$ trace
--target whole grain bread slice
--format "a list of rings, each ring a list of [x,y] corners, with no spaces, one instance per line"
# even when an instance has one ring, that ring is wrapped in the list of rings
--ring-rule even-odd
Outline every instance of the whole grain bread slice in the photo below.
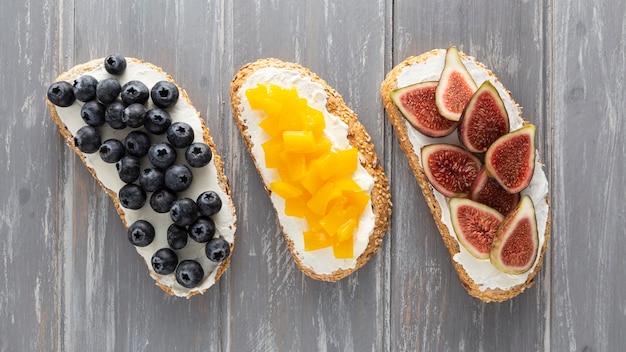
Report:
[[[455,260],[462,249],[459,245],[452,227],[445,224],[444,215],[447,210],[448,204],[437,199],[436,192],[427,179],[421,164],[420,157],[421,146],[413,143],[412,137],[420,134],[407,121],[390,97],[390,93],[397,89],[426,80],[432,81],[439,79],[434,73],[442,64],[442,57],[446,54],[446,49],[435,49],[417,56],[408,57],[393,68],[382,82],[380,91],[387,117],[393,126],[398,138],[401,149],[405,154],[436,224],[444,243],[448,249],[452,263],[463,285],[469,294],[486,302],[495,301],[503,301],[516,296],[534,284],[536,275],[540,270],[550,234],[550,224],[549,203],[547,191],[547,180],[545,180],[546,192],[538,197],[542,211],[548,211],[542,217],[541,221],[544,229],[539,235],[542,239],[542,244],[535,264],[526,278],[520,282],[504,288],[487,285],[479,279],[473,278],[468,267],[461,261]],[[488,79],[498,87],[501,96],[509,105],[509,117],[516,120],[519,125],[523,125],[527,123],[521,116],[521,109],[495,75],[473,57],[460,53],[462,60],[466,63],[472,63],[483,79]],[[402,76],[409,69],[420,70],[431,73],[424,74],[424,79],[408,79]],[[540,164],[539,169],[535,174],[538,182],[543,184],[545,177]],[[479,85],[483,82],[475,82]],[[402,84],[397,83],[401,80]],[[452,140],[448,137],[447,141]]]
[[[302,77],[323,86],[327,101],[326,106],[328,112],[340,118],[348,127],[348,138],[350,145],[358,149],[360,163],[375,180],[374,186],[371,192],[371,205],[375,218],[375,226],[369,237],[369,242],[364,252],[359,255],[354,267],[346,269],[339,268],[328,273],[319,273],[312,268],[303,264],[302,254],[294,248],[294,243],[291,236],[302,236],[301,232],[297,234],[290,234],[286,232],[281,222],[280,226],[287,244],[297,265],[305,274],[314,279],[333,282],[344,278],[367,263],[379,249],[389,225],[392,206],[388,180],[381,165],[370,136],[353,111],[347,107],[341,96],[323,80],[306,68],[294,63],[286,62],[272,58],[268,58],[245,64],[235,75],[231,83],[230,96],[233,116],[238,126],[246,146],[253,160],[261,178],[263,178],[260,167],[252,151],[255,142],[248,130],[247,122],[242,116],[242,101],[245,97],[241,90],[247,79],[258,70],[269,67],[297,72]],[[271,191],[267,182],[263,179],[266,192],[271,196]],[[274,206],[277,216],[279,210]]]

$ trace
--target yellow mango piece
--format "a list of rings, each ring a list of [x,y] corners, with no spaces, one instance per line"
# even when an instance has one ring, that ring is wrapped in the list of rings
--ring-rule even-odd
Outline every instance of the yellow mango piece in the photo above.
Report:
[[[305,130],[312,131],[316,136],[320,136],[322,134],[325,127],[325,122],[323,113],[320,111],[307,106],[303,112],[302,116],[303,124],[303,129]]]
[[[270,95],[268,95],[268,86],[260,84],[257,87],[248,89],[245,93],[248,101],[250,105],[253,110],[262,110],[268,115],[276,114],[282,109],[282,105],[279,101],[275,99]]]
[[[330,153],[332,146],[332,142],[325,137],[316,137],[316,145],[314,150],[306,154],[307,162],[311,163],[316,160],[325,155]]]
[[[356,171],[358,163],[358,150],[355,148],[348,148],[350,149],[332,152],[326,157],[324,157],[320,166],[323,171],[321,175],[323,179],[328,179],[331,177],[345,176],[350,175]]]
[[[292,181],[297,181],[305,177],[307,174],[306,160],[303,154],[290,153],[285,151],[278,153],[282,164],[287,171],[286,175],[281,174],[282,178]]]
[[[342,242],[350,240],[352,240],[353,235],[356,228],[357,222],[353,219],[349,219],[339,227],[337,231],[337,242]]]
[[[301,131],[284,131],[282,134],[284,146],[285,151],[292,153],[305,153],[313,151],[316,149],[316,143],[315,138],[312,131]]]
[[[347,241],[340,242],[336,242],[332,244],[333,248],[333,253],[336,258],[341,259],[346,259],[353,258],[354,256],[354,248],[353,241],[351,240],[345,240]]]
[[[364,191],[344,191],[343,194],[348,201],[348,205],[354,207],[356,210],[357,214],[361,214],[364,210],[371,198],[371,196]]]
[[[270,183],[270,187],[271,191],[275,193],[284,199],[289,199],[294,198],[299,196],[303,193],[301,189],[295,185],[282,181],[278,181]]]
[[[285,215],[292,216],[300,218],[304,218],[307,210],[306,203],[312,196],[306,192],[297,197],[288,199],[285,200]]]
[[[320,223],[322,218],[323,217],[313,212],[307,207],[306,206],[305,213],[305,219],[306,219],[309,226],[310,230],[322,231],[323,230]]]
[[[280,157],[280,152],[284,149],[282,141],[275,139],[271,139],[261,145],[264,151],[265,163],[267,168],[278,168],[282,167],[282,161]]]
[[[351,178],[347,177],[342,177],[337,179],[333,179],[332,181],[336,188],[337,188],[342,191],[362,191],[361,187]]]
[[[268,134],[272,137],[275,137],[281,134],[282,130],[279,129],[279,119],[278,115],[274,114],[268,116],[262,121],[258,125]]]
[[[329,210],[325,215],[320,221],[320,224],[325,231],[330,234],[335,234],[341,226],[345,224],[350,218],[350,217],[345,208],[346,200],[344,197],[340,197],[340,198],[334,201],[332,205],[329,206]]]
[[[330,238],[326,233],[319,231],[310,230],[303,233],[304,239],[304,251],[311,251],[325,248],[333,245]]]
[[[325,181],[320,178],[318,168],[316,167],[317,161],[313,161],[309,167],[305,176],[301,180],[302,185],[308,192],[312,194],[316,194],[320,188],[324,185]]]
[[[307,205],[313,212],[319,215],[323,215],[326,213],[326,209],[329,202],[341,196],[342,192],[340,189],[336,188],[333,182],[327,182],[317,191],[309,201]]]

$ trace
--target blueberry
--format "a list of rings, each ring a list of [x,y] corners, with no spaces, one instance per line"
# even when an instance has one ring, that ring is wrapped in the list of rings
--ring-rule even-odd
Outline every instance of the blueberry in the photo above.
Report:
[[[98,151],[101,144],[101,137],[99,131],[95,127],[91,126],[82,126],[76,133],[74,137],[74,143],[77,148],[84,153],[92,154]]]
[[[105,120],[110,127],[114,129],[125,129],[126,125],[123,120],[123,112],[126,107],[123,103],[118,101],[114,101],[106,107],[105,114]]]
[[[119,176],[122,181],[126,183],[131,183],[137,180],[141,171],[140,162],[138,158],[133,156],[128,155],[121,158],[116,164],[116,168]]]
[[[124,85],[121,90],[121,98],[124,103],[128,105],[135,104],[133,103],[145,104],[149,97],[149,93],[148,89],[144,83],[140,81],[135,80],[131,80]]]
[[[124,56],[118,53],[114,53],[109,55],[105,58],[104,63],[105,70],[109,73],[113,75],[119,75],[123,74],[125,70],[127,65],[126,60]]]
[[[201,265],[197,261],[193,260],[183,260],[177,267],[175,276],[178,283],[184,287],[189,288],[193,288],[197,286],[203,279],[204,275],[204,271]]]
[[[129,209],[140,209],[145,204],[146,198],[146,194],[144,190],[139,186],[135,184],[125,184],[120,190],[118,194],[119,199],[122,207]]]
[[[95,127],[103,125],[106,121],[105,120],[105,113],[106,109],[104,105],[97,101],[93,100],[85,103],[81,108],[81,116],[84,122],[89,125]]]
[[[80,101],[85,102],[92,100],[96,97],[96,88],[98,83],[97,79],[90,75],[83,75],[78,78],[74,80],[73,87],[73,92],[76,99]]]
[[[193,177],[191,171],[185,165],[179,164],[175,164],[166,169],[165,174],[165,183],[168,188],[176,192],[180,192],[185,190],[191,185]]]
[[[162,275],[166,275],[172,273],[176,268],[178,264],[178,258],[176,254],[172,249],[168,248],[161,248],[154,253],[151,259],[152,269],[158,274]]]
[[[186,150],[185,154],[185,158],[188,163],[191,167],[197,168],[202,167],[206,165],[211,161],[212,157],[212,152],[208,145],[204,143],[192,143]]]
[[[188,232],[190,238],[199,243],[204,243],[209,241],[214,236],[216,229],[215,224],[211,218],[201,216],[196,219],[189,227]]]
[[[179,93],[178,89],[175,85],[168,81],[159,81],[152,87],[151,92],[151,97],[154,104],[159,107],[164,108],[168,108],[175,105],[179,97]]]
[[[139,176],[139,182],[141,186],[145,191],[149,192],[153,192],[159,190],[165,186],[164,175],[164,171],[156,168],[149,168],[144,170]]]
[[[173,204],[177,199],[176,193],[170,190],[163,188],[153,193],[150,199],[150,205],[153,210],[159,213],[167,213],[171,208]]]
[[[144,105],[138,103],[134,103],[127,106],[123,111],[122,120],[128,127],[135,128],[139,127],[143,125],[146,113],[146,109]]]
[[[176,150],[168,143],[160,142],[161,143],[156,143],[151,146],[148,152],[148,157],[151,163],[156,167],[164,170],[173,165],[176,160],[177,156]]]
[[[150,147],[150,139],[148,135],[144,132],[140,131],[132,131],[125,137],[124,143],[126,150],[128,154],[133,156],[140,157],[146,156]]]
[[[61,107],[66,107],[70,106],[74,103],[76,99],[74,94],[72,85],[70,83],[63,81],[59,81],[61,82],[56,82],[50,85],[47,94],[48,99],[55,105]]]
[[[172,249],[177,250],[184,248],[186,246],[188,239],[187,229],[185,227],[174,224],[171,224],[167,230],[167,240],[168,244]]]
[[[144,247],[150,244],[154,240],[155,236],[155,230],[153,226],[147,221],[143,220],[138,220],[131,225],[128,229],[128,238],[131,243],[135,246],[140,247]]]
[[[176,224],[180,226],[187,226],[193,223],[197,219],[198,215],[198,211],[197,206],[193,200],[188,198],[183,198],[175,201],[170,209],[170,217],[172,221]]]
[[[171,117],[167,111],[159,108],[147,110],[144,121],[144,128],[150,133],[158,135],[164,134],[171,125]]]
[[[190,125],[186,123],[182,122],[176,122],[169,127],[167,131],[167,138],[170,143],[175,147],[180,148],[185,148],[189,146],[193,142],[194,136],[194,132]]]
[[[115,163],[124,157],[125,153],[124,144],[123,146],[122,142],[116,139],[108,139],[102,143],[99,149],[99,154],[102,160],[107,163]]]
[[[96,95],[98,99],[104,104],[109,104],[116,100],[121,91],[121,87],[119,81],[114,78],[108,78],[98,82],[96,88]]]
[[[215,237],[210,240],[206,245],[205,249],[205,253],[208,259],[214,262],[220,262],[227,258],[230,254],[230,246],[228,242],[221,237]]]
[[[216,192],[212,191],[206,191],[199,195],[196,201],[199,211],[200,215],[205,216],[211,216],[215,214],[220,210],[222,206],[222,202],[219,196]]]

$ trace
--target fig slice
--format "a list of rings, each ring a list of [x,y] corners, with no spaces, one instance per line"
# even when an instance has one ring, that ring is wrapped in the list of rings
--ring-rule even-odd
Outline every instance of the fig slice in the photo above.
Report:
[[[453,121],[459,121],[461,115],[465,107],[478,87],[464,65],[460,57],[458,50],[455,46],[451,46],[446,53],[444,67],[440,77],[439,83],[436,89],[436,103],[439,113],[446,118]]]
[[[521,274],[526,272],[531,268],[535,261],[538,252],[539,242],[535,210],[533,200],[527,195],[523,195],[517,207],[506,216],[495,235],[490,253],[490,260],[493,265],[500,270],[506,273],[513,274]]]
[[[486,167],[483,166],[479,172],[469,192],[469,198],[473,200],[493,208],[505,216],[519,203],[520,197],[520,193],[509,193],[494,179],[489,176]]]
[[[493,239],[504,218],[504,216],[496,210],[485,205],[466,198],[452,198],[449,202],[451,221],[457,238],[459,242],[470,254],[479,259],[489,259],[492,245]]]
[[[428,81],[415,84],[395,90],[390,93],[390,97],[407,121],[416,129],[423,134],[430,137],[441,137],[446,136],[453,132],[457,126],[457,122],[449,120],[439,114],[435,101],[435,92],[438,82],[434,81]]]
[[[535,137],[536,129],[534,125],[528,124],[520,129],[510,132],[499,138],[490,146],[485,155],[485,165],[490,175],[509,193],[518,193],[529,185],[534,173],[535,159]]]
[[[481,167],[481,162],[477,157],[464,149],[458,146],[450,144],[432,144],[423,147],[421,150],[421,160],[425,175],[432,186],[443,195],[450,198],[455,197],[466,197]]]
[[[478,89],[470,99],[461,116],[458,128],[458,133],[459,139],[465,148],[470,151],[476,153],[484,153],[495,140],[509,132],[509,117],[503,102],[497,90],[489,80],[486,80]]]

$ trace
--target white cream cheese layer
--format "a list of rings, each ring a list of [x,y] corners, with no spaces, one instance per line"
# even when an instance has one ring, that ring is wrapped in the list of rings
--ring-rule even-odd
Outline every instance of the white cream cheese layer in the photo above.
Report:
[[[192,292],[202,292],[215,283],[215,277],[219,263],[212,262],[205,255],[205,244],[196,242],[189,238],[187,244],[183,249],[175,251],[180,261],[190,259],[198,261],[202,266],[205,273],[204,279],[197,288],[188,289],[177,283],[174,273],[167,275],[159,275],[152,270],[151,257],[159,248],[168,248],[166,230],[172,222],[168,213],[156,213],[149,204],[151,192],[147,192],[146,204],[140,209],[136,210],[122,208],[126,222],[129,226],[139,219],[147,220],[154,226],[156,233],[154,241],[146,247],[136,247],[137,251],[144,259],[149,269],[150,275],[168,287],[178,296],[185,296]],[[223,205],[221,210],[211,217],[216,225],[216,236],[221,236],[232,245],[234,240],[236,216],[230,206],[230,197],[218,182],[218,174],[213,158],[209,164],[201,168],[191,168],[193,180],[189,189],[179,193],[179,198],[189,197],[195,201],[202,192],[211,190],[216,192],[221,198]],[[150,90],[156,82],[167,80],[166,73],[156,71],[146,65],[127,59],[127,68],[122,76],[113,76],[106,72],[102,64],[93,70],[85,73],[95,77],[98,81],[108,78],[117,78],[122,85],[131,80],[138,80],[144,83]],[[97,152],[92,154],[84,154],[87,166],[94,170],[97,177],[104,186],[116,194],[125,183],[119,179],[115,165],[103,162]],[[183,98],[182,94],[176,105],[167,109],[173,122],[185,122],[194,129],[194,142],[203,142],[203,130],[198,111]],[[73,135],[85,124],[80,115],[80,110],[83,103],[77,101],[72,106],[65,108],[56,107],[59,117]],[[143,128],[115,130],[106,125],[98,127],[103,141],[114,137],[122,141],[131,130],[143,130]],[[177,163],[186,164],[184,150],[177,148]],[[152,143],[163,141],[168,142],[164,134],[160,136],[149,134]],[[142,169],[152,167],[146,156],[141,159]],[[145,106],[149,109],[155,108],[150,98]]]
[[[326,107],[327,97],[323,86],[307,77],[301,76],[299,72],[281,68],[268,67],[256,71],[249,77],[238,92],[240,100],[240,116],[247,129],[252,141],[252,153],[267,189],[270,183],[280,179],[276,170],[266,168],[264,153],[261,144],[270,139],[269,135],[258,126],[265,116],[263,112],[252,110],[245,96],[246,89],[255,87],[259,84],[272,84],[289,89],[295,87],[299,96],[306,99],[309,106],[322,112],[324,116],[326,126],[324,130],[327,138],[333,142],[333,146],[338,150],[346,149],[350,145],[347,138],[348,126],[340,118],[331,114]],[[374,232],[375,218],[370,201],[359,219],[359,225],[354,234],[354,257],[349,259],[339,259],[334,257],[331,247],[313,251],[304,251],[304,245],[303,232],[309,228],[305,219],[285,215],[285,200],[272,192],[271,199],[284,231],[293,243],[295,254],[299,257],[302,264],[319,274],[330,274],[339,269],[353,269],[356,265],[357,259],[365,250],[369,241],[369,236]],[[375,179],[359,164],[357,170],[352,177],[359,186],[371,195]]]
[[[453,260],[462,265],[469,276],[480,286],[481,290],[501,288],[505,290],[524,283],[539,262],[540,256],[538,255],[531,269],[523,274],[515,275],[503,273],[490,264],[489,259],[481,260],[472,256],[463,246],[459,244],[460,252],[453,256]],[[549,208],[546,198],[548,194],[548,182],[538,157],[536,157],[534,173],[530,185],[521,192],[530,196],[534,203],[539,235],[539,251],[544,246],[545,237]],[[432,57],[425,61],[408,66],[398,75],[397,84],[399,88],[426,81],[438,81],[444,66],[445,50],[440,50],[437,56]],[[463,58],[462,61],[478,86],[486,80],[490,80],[504,101],[509,118],[511,130],[522,128],[523,121],[518,110],[509,93],[500,81],[489,75],[484,69],[468,58]],[[461,145],[455,132],[443,138],[431,138],[420,133],[405,120],[410,142],[421,164],[421,148],[429,144],[446,143]],[[448,199],[439,192],[431,187],[437,201],[442,211],[442,221],[448,229],[449,233],[456,239],[456,235],[451,222]]]

